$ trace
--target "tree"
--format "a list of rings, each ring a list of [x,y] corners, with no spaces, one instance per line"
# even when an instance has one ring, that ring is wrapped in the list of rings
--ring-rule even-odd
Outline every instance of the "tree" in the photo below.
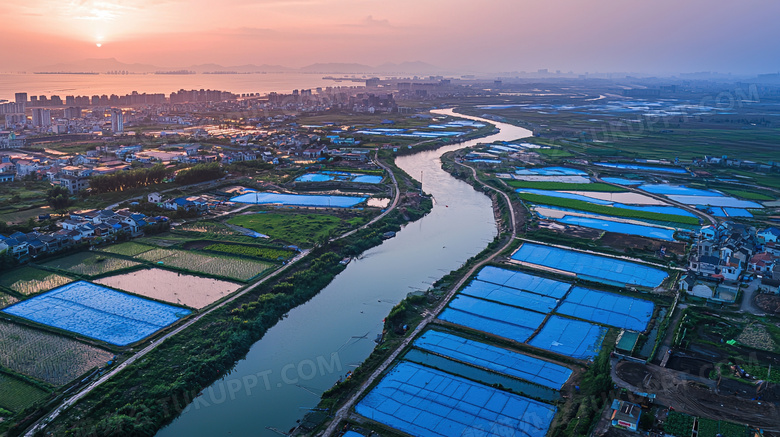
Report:
[[[47,203],[55,210],[63,210],[72,204],[72,203],[68,189],[62,186],[55,186],[48,190],[47,195]]]

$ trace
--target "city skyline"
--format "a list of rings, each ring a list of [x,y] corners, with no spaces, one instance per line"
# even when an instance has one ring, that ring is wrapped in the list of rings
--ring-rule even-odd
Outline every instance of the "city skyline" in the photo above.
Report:
[[[555,2],[498,0],[479,4],[463,0],[415,2],[404,0],[391,3],[351,0],[269,0],[265,1],[229,0],[217,4],[204,0],[140,0],[132,3],[121,0],[36,0],[24,4],[6,3],[0,6],[0,13],[9,18],[5,31],[6,55],[1,71],[17,71],[88,58],[115,58],[127,63],[147,63],[171,68],[207,63],[226,65],[275,64],[296,68],[316,63],[335,62],[377,65],[421,60],[447,71],[480,72],[555,70],[582,72],[628,71],[655,74],[702,71],[741,74],[771,73],[779,71],[777,41],[780,32],[773,22],[780,5],[767,0],[753,0],[745,4],[692,0],[681,5],[670,0],[644,3],[603,0],[587,2],[560,0]],[[748,25],[751,32],[738,31]]]

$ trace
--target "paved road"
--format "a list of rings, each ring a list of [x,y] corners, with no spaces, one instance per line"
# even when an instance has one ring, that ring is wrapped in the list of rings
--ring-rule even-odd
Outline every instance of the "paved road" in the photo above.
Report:
[[[381,214],[362,226],[339,236],[329,240],[332,242],[349,236],[360,230],[364,229],[383,218],[396,208],[400,198],[400,193],[396,177],[392,170],[378,159],[378,151],[377,151],[374,158],[375,163],[387,171],[391,178],[393,183],[394,198],[390,206]]]
[[[762,310],[754,304],[754,298],[760,284],[762,280],[758,278],[750,282],[747,287],[743,289],[743,295],[740,309],[741,311],[757,315],[765,315],[765,311]]]
[[[440,313],[470,276],[487,263],[491,261],[500,253],[511,245],[516,235],[516,216],[510,199],[507,194],[484,183],[477,178],[476,169],[458,162],[457,164],[470,169],[475,179],[484,186],[502,195],[508,204],[511,216],[512,228],[512,235],[503,246],[495,251],[491,256],[472,267],[450,290],[438,306],[423,319],[413,331],[369,377],[346,402],[336,413],[322,436],[327,437],[332,436],[337,430],[339,424],[348,417],[353,406],[357,400],[365,391],[395,360],[398,356]]]

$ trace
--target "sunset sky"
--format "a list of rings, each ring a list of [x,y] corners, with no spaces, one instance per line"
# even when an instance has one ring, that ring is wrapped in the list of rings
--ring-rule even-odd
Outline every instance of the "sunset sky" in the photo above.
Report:
[[[2,18],[3,53],[0,71],[14,71],[88,58],[114,58],[127,63],[147,63],[167,67],[182,67],[204,63],[218,63],[226,66],[245,64],[277,64],[298,67],[318,62],[353,62],[376,65],[388,62],[423,61],[451,70],[484,72],[531,71],[541,68],[580,72],[624,71],[657,73],[707,71],[742,74],[780,71],[780,3],[775,0],[587,0],[110,0],[29,0],[1,2],[0,11]]]

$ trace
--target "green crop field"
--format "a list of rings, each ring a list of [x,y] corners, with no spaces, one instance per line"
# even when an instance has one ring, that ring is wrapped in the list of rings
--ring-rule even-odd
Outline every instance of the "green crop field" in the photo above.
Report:
[[[17,412],[21,411],[46,398],[50,393],[34,385],[22,380],[0,372],[0,407]]]
[[[686,437],[690,436],[693,428],[694,417],[674,411],[670,411],[666,421],[664,424],[664,429],[665,433],[680,437]]]
[[[550,148],[546,149],[533,149],[533,151],[549,158],[563,158],[570,157],[574,156],[574,154],[566,150],[558,148]]]
[[[46,291],[69,283],[73,281],[71,278],[32,267],[25,266],[3,274],[0,278],[0,284],[24,295],[31,295],[40,292]]]
[[[627,192],[628,190],[624,188],[611,185],[604,183],[570,183],[558,182],[536,181],[506,180],[507,185],[516,188],[524,188],[545,190],[558,191],[583,191],[606,192]]]
[[[136,258],[160,264],[164,266],[172,266],[189,271],[243,281],[247,281],[259,275],[272,267],[270,264],[242,258],[208,255],[183,250],[158,248],[139,254]]]
[[[294,252],[287,250],[253,246],[249,246],[233,244],[211,244],[203,249],[230,254],[241,255],[260,258],[267,260],[289,259],[293,256]]]
[[[62,258],[61,258],[42,264],[45,267],[62,270],[86,276],[94,276],[134,266],[141,264],[134,261],[116,258],[97,253],[87,252],[82,252]]]
[[[526,193],[516,193],[524,200],[536,204],[543,205],[547,205],[613,216],[651,220],[661,222],[669,222],[695,225],[699,225],[699,220],[694,217],[676,215],[625,209],[602,205],[598,205],[583,201]]]
[[[0,365],[19,373],[30,376],[54,385],[63,385],[78,377],[94,367],[103,365],[113,357],[113,353],[88,345],[66,337],[49,333],[8,322],[0,321]]]
[[[702,437],[715,437],[720,434],[724,437],[748,437],[752,435],[746,426],[723,421],[719,421],[703,418],[698,419],[699,426],[698,431],[698,435]]]
[[[231,218],[228,223],[247,228],[266,235],[274,239],[308,247],[318,241],[335,236],[365,222],[366,218],[356,217],[346,220],[332,215],[311,213],[307,214],[290,214],[270,212],[266,213],[241,215]]]
[[[105,252],[115,254],[129,256],[135,256],[146,251],[153,249],[153,247],[133,242],[123,242],[125,243],[116,244],[112,245],[99,249],[101,252]]]
[[[771,197],[768,195],[753,191],[741,190],[737,189],[725,188],[716,188],[719,190],[737,197],[750,200],[763,201],[768,201],[775,200],[775,197]]]

